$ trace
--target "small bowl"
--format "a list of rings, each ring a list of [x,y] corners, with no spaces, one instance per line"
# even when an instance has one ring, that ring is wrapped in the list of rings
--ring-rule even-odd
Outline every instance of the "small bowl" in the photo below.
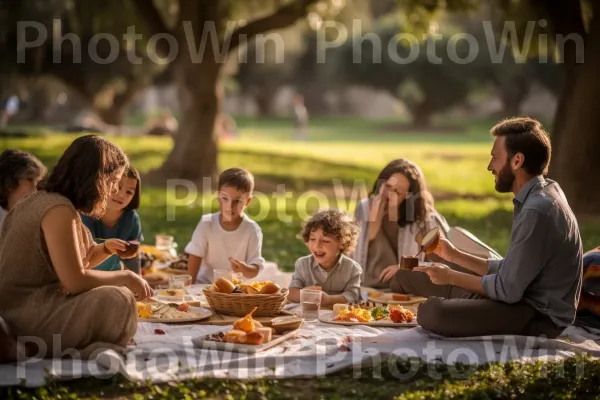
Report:
[[[140,247],[140,245],[139,241],[127,241],[126,244],[126,250],[122,251],[117,249],[117,253],[120,257],[125,258],[130,258],[134,257],[137,253]]]

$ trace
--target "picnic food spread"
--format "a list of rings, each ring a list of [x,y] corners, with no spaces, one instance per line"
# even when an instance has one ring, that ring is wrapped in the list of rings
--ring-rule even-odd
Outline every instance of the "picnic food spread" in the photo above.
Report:
[[[334,321],[353,322],[359,322],[368,323],[374,321],[388,320],[397,323],[411,323],[415,318],[415,314],[411,311],[399,305],[372,305],[369,303],[360,303],[358,304],[335,304],[333,310],[338,314],[334,317]]]
[[[190,310],[190,306],[187,304],[180,304],[156,302],[155,303],[145,302],[137,302],[137,309],[138,317],[142,319],[160,319],[169,320],[186,319],[205,316],[203,314]]]
[[[223,342],[252,345],[259,345],[270,342],[272,340],[273,332],[273,328],[264,327],[257,321],[252,318],[252,315],[256,309],[256,306],[250,313],[234,322],[233,329],[227,332],[221,332],[208,336],[206,340],[218,342]]]
[[[211,287],[212,291],[220,293],[232,294],[236,293],[241,294],[250,294],[254,295],[259,294],[275,294],[280,293],[282,289],[281,286],[271,281],[255,282],[249,284],[236,280],[233,282],[226,278],[218,278]]]

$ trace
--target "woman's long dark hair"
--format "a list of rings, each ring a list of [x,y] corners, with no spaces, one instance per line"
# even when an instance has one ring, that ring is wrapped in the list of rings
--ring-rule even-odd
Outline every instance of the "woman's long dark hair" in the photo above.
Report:
[[[410,184],[407,196],[400,204],[398,208],[398,224],[402,227],[417,222],[422,229],[429,229],[426,225],[430,215],[434,210],[434,203],[433,198],[428,190],[424,176],[420,168],[414,163],[405,159],[396,159],[387,164],[380,173],[369,196],[376,196],[379,192],[381,186],[394,174],[399,173],[405,176],[408,180]]]
[[[77,210],[94,217],[100,217],[105,211],[106,201],[109,195],[108,181],[115,178],[118,172],[124,170],[128,165],[128,159],[121,149],[101,136],[95,135],[87,135],[75,139],[62,155],[47,177],[38,185],[38,189],[60,194],[69,199]]]

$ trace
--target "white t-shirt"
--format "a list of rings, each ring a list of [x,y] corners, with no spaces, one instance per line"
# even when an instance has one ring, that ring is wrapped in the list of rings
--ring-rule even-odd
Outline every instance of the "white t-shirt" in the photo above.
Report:
[[[255,222],[245,215],[239,227],[234,231],[227,231],[223,229],[219,221],[220,212],[203,216],[197,226],[190,241],[185,248],[186,253],[202,258],[202,263],[197,278],[197,283],[207,284],[214,281],[213,270],[218,269],[226,269],[231,270],[231,263],[229,257],[245,262],[250,265],[258,265],[261,271],[264,267],[264,259],[261,254],[263,234],[260,226]]]

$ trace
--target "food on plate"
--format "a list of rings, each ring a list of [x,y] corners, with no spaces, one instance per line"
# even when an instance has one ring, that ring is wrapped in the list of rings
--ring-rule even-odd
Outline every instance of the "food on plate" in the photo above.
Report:
[[[247,333],[246,334],[246,344],[253,345],[259,345],[263,343],[264,338],[263,334],[257,331],[252,331]]]
[[[148,253],[142,250],[140,254],[140,265],[142,270],[147,269],[152,267],[154,263],[157,259],[157,256],[151,253]]]
[[[163,335],[167,333],[163,330],[164,329],[157,328],[154,331],[154,333],[158,335]]]
[[[391,321],[395,323],[407,323],[412,322],[415,318],[415,314],[409,310],[399,305],[382,305],[372,306],[367,303],[361,303],[357,305],[351,305],[346,309],[341,309],[334,318],[335,321],[365,323],[377,321]]]
[[[411,311],[400,306],[391,306],[391,309],[389,317],[393,322],[398,323],[405,323],[414,321],[415,315]]]
[[[148,302],[137,302],[137,309],[138,317],[142,319],[162,319],[166,320],[195,318],[204,316],[205,315],[192,310],[185,304],[178,305],[180,304],[157,302],[152,303]]]
[[[158,296],[161,297],[177,297],[184,298],[186,294],[184,290],[182,289],[174,289],[168,288],[170,289],[160,289],[158,292]]]
[[[256,328],[255,332],[262,334],[263,338],[263,343],[267,343],[271,341],[272,340],[273,330],[274,329],[266,327]]]
[[[206,340],[222,342],[227,342],[240,344],[259,345],[266,343],[272,340],[273,329],[264,327],[257,321],[252,318],[252,314],[257,308],[256,306],[252,311],[242,318],[236,320],[233,324],[233,329],[224,334],[223,332],[213,335],[209,335]]]
[[[223,341],[234,343],[238,343],[242,341],[242,339],[245,343],[246,332],[239,330],[234,329],[226,333]]]
[[[188,269],[188,263],[189,257],[187,254],[183,253],[184,254],[179,254],[176,258],[171,261],[169,265],[169,268],[177,270],[181,270],[184,271]]]
[[[256,311],[257,307],[254,307],[252,311],[245,316],[235,321],[233,325],[234,329],[240,330],[247,333],[254,331],[256,328],[255,322],[252,317],[252,314]]]
[[[416,267],[418,267],[419,261],[420,260],[416,257],[408,256],[402,256],[401,259],[400,264],[400,268],[406,270],[412,270]]]
[[[368,297],[374,298],[378,298],[382,296],[382,292],[376,291],[369,291],[368,293]]]
[[[401,294],[392,294],[391,296],[393,301],[410,301],[411,297],[409,295]]]
[[[138,251],[140,247],[140,245],[139,241],[131,240],[125,242],[126,248],[125,250],[117,250],[117,254],[121,257],[125,258],[129,258],[135,256]]]
[[[374,307],[371,311],[371,315],[374,320],[380,320],[384,319],[388,317],[390,313],[385,307]]]
[[[261,291],[260,289],[260,294],[275,294],[280,292],[281,290],[281,286],[275,283],[269,283],[262,287]]]
[[[334,304],[333,309],[334,312],[338,313],[343,310],[347,310],[349,308],[348,304]]]
[[[151,305],[152,304],[148,303],[137,302],[137,312],[139,317],[142,318],[151,318],[152,316],[152,310]]]
[[[218,278],[214,283],[218,292],[225,293],[231,293],[235,290],[236,286],[229,280],[225,278]]]

